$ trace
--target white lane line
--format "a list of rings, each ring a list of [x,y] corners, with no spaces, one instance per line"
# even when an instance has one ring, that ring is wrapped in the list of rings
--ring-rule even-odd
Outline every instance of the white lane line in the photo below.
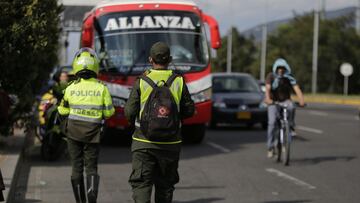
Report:
[[[308,111],[309,114],[319,116],[328,116],[329,114],[324,112],[312,110]]]
[[[295,127],[300,130],[309,132],[319,134],[323,134],[323,131],[318,129],[308,127],[304,126],[302,126],[298,125],[300,126]]]
[[[224,153],[228,153],[232,151],[231,150],[224,147],[215,143],[208,141],[206,141],[206,144],[214,148],[219,150]]]
[[[35,171],[35,185],[34,198],[35,200],[39,200],[43,199],[41,197],[41,187],[39,187],[40,181],[41,183],[42,175],[42,170],[40,167],[39,169]]]
[[[275,174],[280,177],[290,181],[297,185],[304,187],[308,189],[316,189],[316,187],[303,181],[296,178],[287,174],[276,169],[271,168],[267,168],[266,170],[267,172]]]
[[[360,120],[360,116],[355,116],[355,118],[354,116],[355,120]]]

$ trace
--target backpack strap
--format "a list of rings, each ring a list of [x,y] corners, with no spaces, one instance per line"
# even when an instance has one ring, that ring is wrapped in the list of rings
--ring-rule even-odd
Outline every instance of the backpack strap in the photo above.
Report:
[[[141,79],[142,79],[147,83],[154,89],[154,88],[158,87],[156,83],[147,76],[146,75],[142,75],[138,77]]]
[[[172,74],[165,83],[167,87],[170,87],[175,79],[180,76],[180,75],[173,72]]]

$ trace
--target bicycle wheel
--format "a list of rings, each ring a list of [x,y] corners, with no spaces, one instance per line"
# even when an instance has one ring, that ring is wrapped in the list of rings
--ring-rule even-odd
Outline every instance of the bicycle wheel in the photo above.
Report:
[[[282,153],[282,160],[285,166],[288,166],[290,161],[290,148],[291,140],[290,129],[288,124],[286,124],[284,130],[283,138]]]
[[[282,132],[283,134],[283,129],[279,129],[276,146],[276,149],[275,150],[277,158],[277,162],[281,162],[282,160],[282,149],[281,136]]]

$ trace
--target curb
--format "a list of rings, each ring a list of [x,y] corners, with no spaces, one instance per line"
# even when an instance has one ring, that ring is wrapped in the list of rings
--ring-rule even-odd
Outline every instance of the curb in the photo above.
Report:
[[[26,136],[24,132],[15,132],[14,136],[9,137],[5,138],[8,140],[4,143],[7,145],[5,150],[3,152],[6,154],[2,155],[5,158],[0,162],[0,166],[2,173],[4,181],[5,186],[5,190],[3,192],[4,197],[6,203],[10,203],[13,201],[15,194],[15,187],[19,176],[20,164],[23,158],[25,142],[25,138]],[[20,131],[19,129],[14,131]]]
[[[305,101],[309,103],[324,103],[333,104],[348,105],[360,107],[360,100],[350,99],[351,100],[343,99],[337,99],[319,98],[305,98]]]
[[[310,96],[305,95],[304,98],[305,102],[308,103],[320,103],[331,104],[346,105],[358,107],[360,108],[360,99],[346,98],[335,98],[328,96],[314,96],[308,95]],[[295,97],[291,98],[295,101],[297,101],[297,98]]]
[[[17,162],[15,167],[14,168],[14,174],[12,179],[11,184],[9,188],[9,192],[8,193],[6,198],[5,196],[6,203],[10,203],[14,202],[14,200],[16,193],[16,184],[18,181],[20,172],[21,164],[19,164],[23,161],[24,153],[24,147],[19,154]]]

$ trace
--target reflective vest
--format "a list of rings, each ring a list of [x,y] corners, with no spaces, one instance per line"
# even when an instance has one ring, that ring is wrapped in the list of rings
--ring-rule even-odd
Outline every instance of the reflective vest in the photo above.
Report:
[[[115,110],[112,104],[112,100],[108,89],[105,85],[96,79],[92,78],[90,79],[83,79],[74,82],[67,87],[62,101],[58,108],[59,114],[64,115],[68,115],[68,120],[75,120],[88,122],[95,123],[101,123],[104,118],[108,118],[112,116]]]
[[[151,93],[153,88],[145,81],[141,79],[140,80],[140,86],[139,84],[140,92],[140,110],[137,121],[135,122],[135,126],[140,127],[140,123],[138,122],[140,119],[146,103]],[[159,86],[163,85],[172,74],[172,70],[159,70],[151,69],[147,76]],[[184,81],[182,77],[177,77],[173,82],[171,86],[170,85],[170,90],[173,96],[178,108],[179,113],[180,111],[180,103]],[[132,139],[142,142],[157,144],[177,144],[182,142],[180,137],[176,137],[173,141],[169,142],[155,142],[147,140],[144,136],[139,137],[135,135]]]

